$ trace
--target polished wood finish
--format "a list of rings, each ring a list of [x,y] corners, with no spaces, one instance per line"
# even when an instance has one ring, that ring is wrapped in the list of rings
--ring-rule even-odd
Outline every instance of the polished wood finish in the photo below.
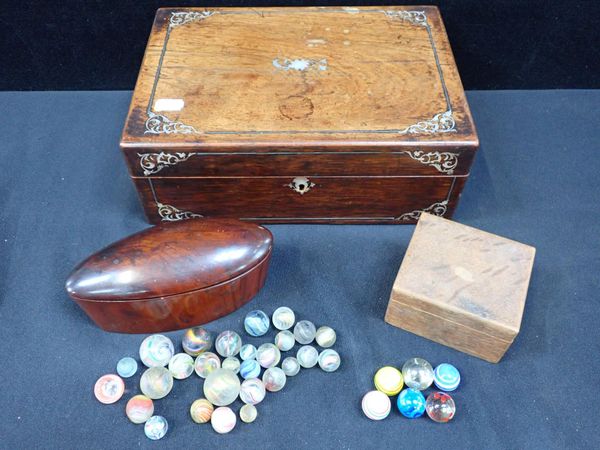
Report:
[[[272,235],[266,228],[230,219],[196,219],[175,223],[164,223],[128,237],[111,245],[89,257],[75,268],[66,282],[67,292],[100,327],[108,331],[131,333],[139,333],[174,330],[209,322],[234,311],[251,299],[265,283],[272,247]]]
[[[512,343],[519,331],[535,254],[535,248],[429,214],[422,214],[416,228],[394,284],[385,318],[386,322],[427,338],[491,362],[498,362]]]
[[[166,219],[159,212],[162,204],[183,214],[169,214],[169,220],[199,215],[246,218],[257,216],[255,202],[274,202],[277,206],[288,194],[284,183],[272,182],[272,192],[266,192],[267,177],[339,177],[335,183],[323,181],[320,194],[305,193],[306,200],[292,199],[285,208],[274,207],[267,219],[282,222],[381,222],[381,213],[398,216],[426,210],[434,203],[446,202],[443,214],[450,214],[460,193],[448,192],[448,183],[462,189],[479,142],[441,18],[436,7],[389,7],[164,9],[158,11],[145,54],[120,144],[149,218],[154,222]],[[366,210],[360,197],[370,195],[374,209]],[[231,189],[231,199],[214,193],[220,189]],[[399,177],[393,181],[372,181],[371,177]],[[158,188],[149,196],[148,179]],[[415,177],[416,186],[400,177]],[[431,198],[435,183],[440,197]],[[399,192],[400,187],[410,183],[410,188]],[[386,223],[411,223],[385,219]],[[367,187],[361,194],[355,186]],[[237,184],[223,179],[238,178]]]

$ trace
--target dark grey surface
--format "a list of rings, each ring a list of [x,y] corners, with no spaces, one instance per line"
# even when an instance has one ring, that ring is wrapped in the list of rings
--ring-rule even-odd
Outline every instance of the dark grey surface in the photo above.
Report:
[[[279,305],[289,305],[301,317],[334,327],[339,332],[336,347],[344,361],[339,371],[328,375],[317,369],[302,371],[279,393],[271,394],[258,406],[259,416],[254,425],[239,424],[230,435],[218,436],[210,426],[195,425],[188,416],[189,404],[202,393],[198,377],[178,382],[167,399],[156,401],[156,412],[168,418],[171,431],[157,444],[145,439],[142,426],[129,423],[124,414],[126,399],[138,391],[139,374],[126,382],[127,394],[115,405],[100,405],[91,391],[98,376],[114,371],[119,357],[136,354],[143,336],[108,334],[95,327],[63,291],[63,283],[71,268],[80,260],[109,243],[147,226],[117,146],[129,99],[129,92],[2,93],[0,99],[3,126],[0,144],[0,344],[0,448],[129,448],[136,447],[353,448],[397,447],[426,448],[598,448],[598,394],[600,342],[598,284],[600,261],[599,117],[600,91],[471,92],[469,98],[481,139],[481,149],[454,219],[537,247],[537,255],[520,335],[499,365],[493,365],[391,327],[382,321],[391,287],[414,226],[269,226],[275,237],[275,249],[267,284],[254,301],[238,312],[207,326],[214,332],[230,328],[241,332],[244,314],[257,307],[270,314]],[[455,396],[459,408],[454,422],[441,426],[425,418],[409,421],[395,411],[383,422],[370,422],[360,411],[360,397],[372,387],[372,376],[380,365],[398,365],[415,354],[436,363],[448,361],[460,368],[464,380]],[[181,332],[169,333],[179,346]],[[258,344],[264,339],[247,339]]]

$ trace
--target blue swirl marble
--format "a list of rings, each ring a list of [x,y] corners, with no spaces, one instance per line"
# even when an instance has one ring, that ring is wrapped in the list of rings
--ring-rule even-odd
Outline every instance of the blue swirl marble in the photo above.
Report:
[[[426,402],[425,398],[421,392],[411,388],[409,388],[402,391],[398,397],[397,402],[397,407],[400,413],[404,416],[411,419],[421,417],[425,412],[425,408]]]
[[[456,367],[448,363],[442,363],[435,368],[434,375],[434,383],[440,390],[448,392],[454,391],[459,385],[461,380],[460,373]]]
[[[268,332],[270,325],[270,321],[268,316],[262,311],[258,310],[254,310],[247,314],[244,320],[244,327],[247,333],[252,336],[257,337],[262,336]]]
[[[255,378],[259,377],[261,369],[260,365],[257,361],[253,359],[249,359],[242,362],[240,368],[239,373],[242,378],[247,379]]]
[[[116,369],[119,376],[124,378],[128,378],[134,375],[138,371],[138,366],[137,361],[133,358],[129,357],[125,357],[118,361]]]

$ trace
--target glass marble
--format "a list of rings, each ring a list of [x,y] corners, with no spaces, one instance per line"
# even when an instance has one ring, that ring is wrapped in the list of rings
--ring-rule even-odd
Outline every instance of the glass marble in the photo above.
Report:
[[[300,365],[295,357],[286,357],[283,361],[281,365],[282,370],[283,370],[286,376],[291,377],[289,376],[294,376],[298,374],[300,370]]]
[[[397,407],[400,413],[404,416],[411,419],[421,417],[425,412],[425,399],[420,390],[409,388],[402,391],[398,397],[397,402]]]
[[[175,353],[172,341],[166,336],[159,334],[155,334],[145,338],[142,342],[139,349],[139,353],[142,363],[148,367],[163,367],[167,365]]]
[[[124,357],[118,361],[116,369],[118,375],[124,378],[128,378],[134,376],[138,369],[138,363],[134,358],[130,357]]]
[[[366,417],[376,421],[385,419],[389,414],[391,410],[391,402],[389,397],[381,392],[376,390],[366,393],[362,399],[361,406],[362,410]]]
[[[314,339],[316,334],[316,330],[315,325],[311,322],[307,320],[303,320],[296,323],[293,331],[295,338],[298,343],[303,345],[310,344]]]
[[[319,355],[318,359],[318,363],[321,369],[326,372],[332,372],[336,371],[339,367],[341,363],[341,359],[339,354],[335,350],[331,349],[324,349]]]
[[[156,415],[147,420],[144,427],[145,436],[152,440],[158,440],[164,437],[168,430],[168,423],[166,419],[162,416]]]
[[[456,410],[455,402],[449,394],[441,392],[433,392],[427,398],[425,407],[428,416],[437,423],[445,423],[449,421],[454,417]]]
[[[285,307],[278,307],[274,312],[272,317],[272,321],[275,328],[279,330],[288,330],[294,325],[295,321],[295,315],[292,309]]]
[[[256,355],[256,348],[254,345],[250,344],[246,344],[241,347],[239,355],[240,357],[243,361],[251,359],[255,359]]]
[[[193,402],[190,408],[190,414],[194,422],[200,424],[207,423],[211,418],[212,414],[214,410],[214,407],[207,399],[201,398]]]
[[[263,401],[266,395],[266,389],[264,383],[260,379],[256,378],[252,378],[244,381],[241,386],[240,394],[240,398],[244,403],[248,404],[255,405]]]
[[[281,356],[280,350],[274,344],[266,343],[258,347],[256,355],[256,359],[260,365],[264,368],[269,368],[275,366],[279,363]]]
[[[227,369],[233,371],[236,375],[240,370],[240,362],[238,358],[234,357],[229,357],[224,359],[221,365],[222,368]]]
[[[321,326],[323,327],[318,328],[316,332],[315,339],[318,345],[324,348],[328,348],[334,345],[336,341],[337,337],[336,333],[331,327],[325,326]]]
[[[206,378],[212,371],[221,367],[221,362],[218,356],[211,352],[205,351],[198,356],[195,361],[194,367],[196,374],[202,378]]]
[[[218,354],[224,357],[228,357],[237,355],[241,348],[242,344],[242,340],[240,336],[236,332],[229,330],[224,331],[218,335],[215,341],[215,348]]]
[[[286,382],[286,376],[282,369],[278,367],[271,367],[266,370],[263,374],[262,379],[265,389],[271,392],[277,392],[281,390],[285,386]]]
[[[253,359],[251,360],[246,360],[241,363],[240,369],[239,373],[242,378],[246,379],[255,378],[260,375],[261,367],[259,363]]]
[[[174,378],[179,380],[188,378],[194,371],[194,359],[189,354],[183,353],[178,353],[172,357],[169,363],[168,368],[171,374]]]
[[[251,423],[255,421],[256,418],[258,413],[256,408],[255,406],[250,404],[245,404],[247,405],[242,406],[239,413],[240,414],[240,418],[243,422],[247,423]]]
[[[402,373],[406,386],[413,389],[421,390],[425,390],[433,383],[434,373],[431,364],[427,361],[421,358],[412,358],[405,362],[402,368]]]
[[[211,333],[202,327],[198,326],[189,329],[185,331],[182,341],[182,346],[185,352],[190,355],[195,357],[211,348],[213,343],[213,338]]]
[[[97,400],[104,404],[111,404],[117,402],[123,395],[125,387],[123,380],[118,376],[114,374],[107,374],[99,378],[96,382],[94,388],[94,394]]]
[[[225,434],[231,431],[235,427],[237,420],[235,413],[228,407],[219,407],[214,410],[211,417],[211,424],[216,433]]]
[[[451,364],[447,363],[442,363],[437,366],[434,371],[434,383],[437,388],[443,391],[450,392],[456,390],[459,385],[461,380],[460,373],[456,367]]]
[[[315,347],[308,345],[306,345],[299,348],[297,352],[296,357],[300,365],[304,368],[312,368],[317,364],[318,360],[319,354]]]
[[[142,375],[140,381],[140,388],[143,394],[149,398],[154,400],[163,398],[170,392],[173,386],[173,378],[170,371],[163,367],[153,367],[146,370]]]
[[[278,333],[275,337],[275,344],[279,349],[281,351],[289,351],[294,347],[295,343],[295,338],[292,332],[288,330],[283,330]]]
[[[378,390],[389,396],[397,395],[402,389],[404,384],[403,381],[403,374],[397,369],[390,366],[386,366],[379,369],[374,376],[374,384],[377,390]]]
[[[128,418],[132,423],[137,424],[145,423],[152,416],[154,412],[154,406],[153,401],[149,398],[143,395],[136,395],[127,402],[125,411]]]
[[[219,368],[211,372],[207,377],[203,386],[203,391],[206,399],[216,406],[225,406],[229,405],[235,401],[240,393],[241,384],[237,375],[232,371],[227,369]]]
[[[262,311],[258,310],[254,310],[247,314],[244,320],[244,327],[247,333],[252,336],[257,337],[265,335],[268,331],[270,327],[270,321],[268,316]]]

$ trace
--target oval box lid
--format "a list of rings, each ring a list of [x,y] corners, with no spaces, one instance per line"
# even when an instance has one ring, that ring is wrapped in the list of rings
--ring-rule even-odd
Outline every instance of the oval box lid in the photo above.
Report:
[[[110,331],[129,332],[154,332],[187,327],[210,321],[236,310],[254,296],[263,285],[272,247],[272,234],[261,226],[232,219],[194,219],[180,222],[160,224],[112,244],[89,257],[76,267],[66,281],[66,290],[99,326]]]

